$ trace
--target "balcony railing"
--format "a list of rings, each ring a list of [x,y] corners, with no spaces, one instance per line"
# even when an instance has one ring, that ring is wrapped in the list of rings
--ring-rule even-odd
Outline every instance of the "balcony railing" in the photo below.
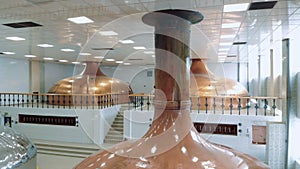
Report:
[[[109,94],[101,95],[93,94],[95,95],[87,94],[41,94],[19,93],[0,93],[0,107],[6,106],[11,107],[34,108],[47,108],[70,109],[101,109],[121,104],[125,106],[130,110],[133,109],[142,111],[146,110],[147,111],[153,110],[153,101],[154,97],[153,95],[137,94],[128,95],[122,94]],[[193,113],[216,114],[226,114],[231,115],[235,114],[239,115],[266,116],[274,116],[281,115],[279,108],[281,104],[281,99],[277,97],[246,97],[224,96],[200,96],[202,97],[191,96],[191,110]]]

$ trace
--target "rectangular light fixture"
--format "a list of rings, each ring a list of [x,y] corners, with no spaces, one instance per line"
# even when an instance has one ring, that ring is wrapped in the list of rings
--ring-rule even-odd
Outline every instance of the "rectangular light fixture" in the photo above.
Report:
[[[39,44],[36,46],[46,48],[54,47],[54,45],[48,44]]]
[[[42,59],[46,60],[55,60],[53,58],[49,57],[46,57]]]
[[[122,61],[116,61],[115,63],[116,63],[120,64],[124,62]]]
[[[134,46],[133,48],[137,50],[144,50],[147,49],[143,46]]]
[[[105,57],[103,56],[96,56],[93,58],[98,59],[103,59]]]
[[[64,62],[64,63],[69,61],[67,60],[59,60],[59,62]]]
[[[61,49],[61,51],[66,52],[74,52],[76,50],[70,49]]]
[[[219,52],[218,55],[227,55],[227,52]]]
[[[66,19],[74,23],[79,24],[93,23],[94,21],[89,18],[88,18],[84,16],[79,16],[81,17],[75,17]]]
[[[22,41],[26,39],[24,38],[15,36],[13,37],[7,37],[4,39],[15,41]]]
[[[236,35],[234,34],[230,35],[221,35],[221,37],[219,38],[224,39],[231,39],[236,37]]]
[[[79,55],[84,56],[90,56],[92,54],[88,53],[79,53]]]
[[[80,62],[70,62],[73,64],[80,64]]]
[[[37,56],[33,55],[23,55],[26,57],[31,58],[35,58]]]
[[[235,12],[246,11],[248,8],[249,7],[249,3],[241,3],[239,4],[232,4],[224,5],[223,12]]]
[[[16,53],[12,52],[0,52],[3,54],[10,55],[14,55]]]
[[[241,24],[240,22],[235,22],[237,23],[226,23],[222,24],[222,28],[239,28]]]
[[[99,31],[100,35],[105,36],[114,36],[118,35],[118,33],[113,31]]]
[[[229,46],[233,44],[231,43],[221,43],[218,45],[223,46]]]
[[[132,40],[120,40],[119,42],[123,44],[133,44],[135,42]]]
[[[231,49],[227,48],[220,48],[218,51],[220,52],[229,51]]]
[[[154,51],[145,51],[142,53],[147,54],[152,54],[150,55],[155,54]]]
[[[114,59],[108,59],[110,58],[104,60],[111,62],[116,60]]]

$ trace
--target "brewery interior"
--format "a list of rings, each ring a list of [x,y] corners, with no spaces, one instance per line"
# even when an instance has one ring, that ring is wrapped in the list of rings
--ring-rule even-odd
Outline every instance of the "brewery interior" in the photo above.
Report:
[[[300,169],[300,85],[300,73],[298,44],[300,43],[300,2],[295,0],[96,0],[0,0],[0,126],[0,168],[35,169],[45,169],[156,168],[174,169],[185,168],[221,169],[234,168],[265,169]]]

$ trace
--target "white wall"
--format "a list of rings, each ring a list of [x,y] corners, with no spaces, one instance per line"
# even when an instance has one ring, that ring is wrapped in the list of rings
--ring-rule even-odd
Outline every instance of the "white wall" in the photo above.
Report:
[[[102,72],[108,76],[120,79],[121,80],[129,83],[133,91],[133,93],[151,93],[153,89],[154,85],[154,75],[155,73],[152,67],[142,66],[128,66],[110,67],[105,66],[101,67]],[[152,71],[152,76],[150,77],[146,76],[148,71]]]
[[[48,92],[48,91],[56,82],[65,78],[70,77],[74,75],[74,73],[73,73],[75,69],[74,65],[68,64],[47,63],[46,63],[43,63],[44,69],[44,75],[45,83],[44,81],[45,87],[45,93]],[[75,75],[77,75],[76,73]]]
[[[100,110],[96,109],[95,110],[89,109],[90,110],[80,109],[59,109],[55,108],[51,109],[41,108],[32,108],[4,107],[0,107],[0,113],[7,112],[14,122],[12,126],[15,130],[24,134],[31,139],[45,140],[52,141],[68,142],[79,143],[92,144],[90,143],[98,144],[102,144],[106,133],[107,133],[117,113],[121,106],[115,106]],[[70,116],[72,117],[77,116],[78,118],[79,126],[69,126],[49,125],[17,123],[19,114],[39,115],[60,116]]]
[[[0,88],[0,92],[23,92],[28,93],[29,91],[29,62],[26,60],[14,59],[8,58],[4,58],[0,57],[0,81],[1,79]]]
[[[266,159],[266,145],[260,145],[252,144],[252,125],[256,125],[267,126],[267,122],[281,122],[281,116],[272,117],[274,116],[259,116],[225,115],[203,114],[199,114],[196,112],[191,113],[191,118],[193,122],[217,123],[232,124],[242,124],[237,128],[242,130],[237,136],[233,136],[212,134],[201,134],[203,138],[215,143],[223,145],[228,146],[241,152],[249,154],[263,161],[267,160]],[[133,139],[142,137],[148,130],[150,128],[149,125],[153,121],[149,120],[152,119],[154,114],[153,111],[136,111],[132,110],[130,111],[125,111],[124,128],[125,137]]]

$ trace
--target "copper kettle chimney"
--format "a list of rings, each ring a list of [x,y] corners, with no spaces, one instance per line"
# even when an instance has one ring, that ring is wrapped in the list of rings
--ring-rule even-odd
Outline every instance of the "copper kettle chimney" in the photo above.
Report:
[[[93,155],[89,157],[75,167],[75,169],[84,169],[88,168],[95,169],[99,168],[118,169],[152,168],[159,169],[205,169],[209,168],[222,169],[240,169],[244,168],[255,169],[261,169],[268,168],[266,165],[252,157],[223,146],[212,144],[201,138],[201,137],[194,127],[190,117],[190,107],[191,103],[189,98],[190,69],[188,65],[190,52],[189,46],[190,34],[190,25],[200,22],[203,18],[202,14],[196,11],[173,9],[175,10],[163,10],[149,13],[143,16],[144,23],[155,26],[155,45],[156,59],[155,82],[156,91],[154,100],[155,110],[154,120],[149,130],[142,138],[135,141],[127,141],[119,144],[112,148]]]

